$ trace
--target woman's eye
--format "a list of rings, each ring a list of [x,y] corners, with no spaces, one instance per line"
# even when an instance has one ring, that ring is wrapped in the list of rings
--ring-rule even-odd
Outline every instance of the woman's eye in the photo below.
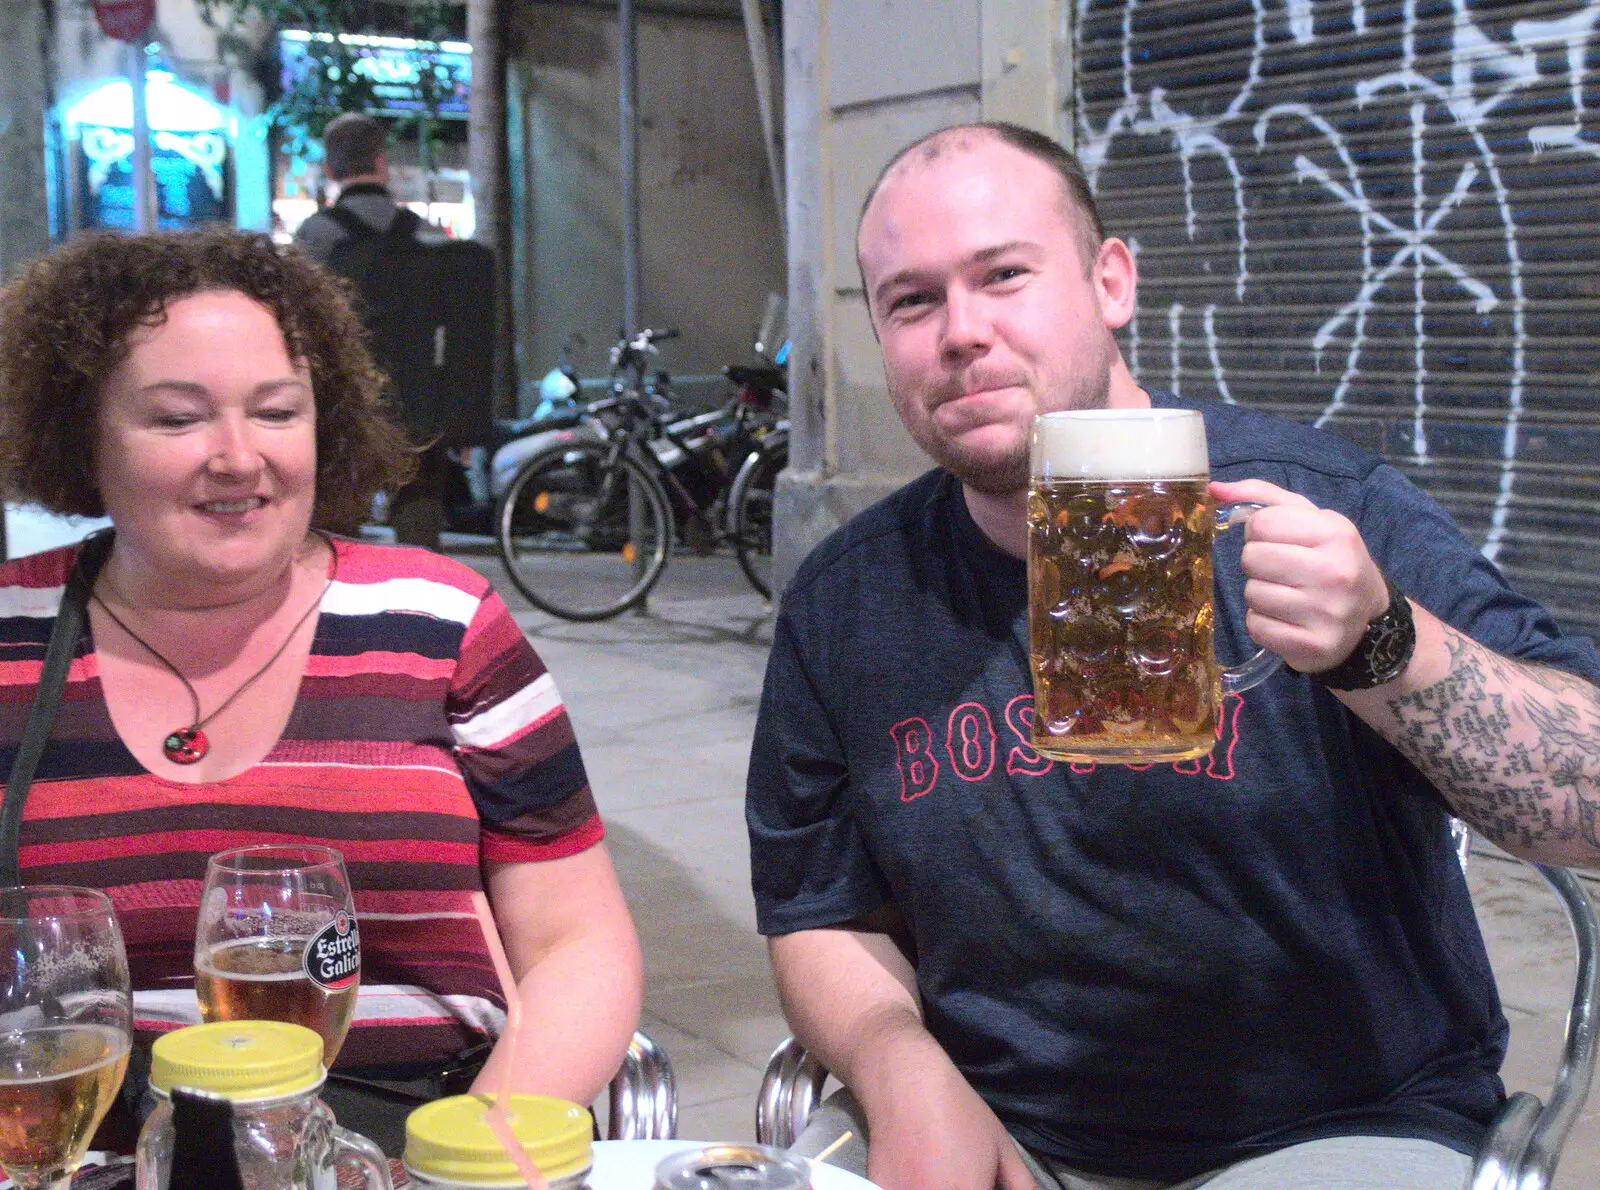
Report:
[[[260,410],[257,416],[263,420],[275,424],[282,424],[294,420],[298,415],[298,411],[294,409],[274,408]]]
[[[159,427],[165,429],[182,429],[194,424],[199,420],[196,415],[184,413],[158,414],[155,419],[155,424]]]

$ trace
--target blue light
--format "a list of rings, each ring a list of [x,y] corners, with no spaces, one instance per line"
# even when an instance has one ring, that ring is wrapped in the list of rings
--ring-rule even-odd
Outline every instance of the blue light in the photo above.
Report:
[[[220,131],[230,122],[225,110],[195,91],[178,83],[169,72],[153,70],[146,75],[146,101],[149,124],[152,132],[194,133]],[[85,95],[66,109],[64,119],[69,135],[85,124],[124,130],[132,130],[132,88],[126,79],[116,79],[104,84]]]

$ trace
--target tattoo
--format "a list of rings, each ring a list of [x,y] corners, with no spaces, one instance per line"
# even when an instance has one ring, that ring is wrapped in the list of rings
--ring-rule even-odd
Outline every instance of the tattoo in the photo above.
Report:
[[[1447,677],[1429,687],[1387,701],[1399,729],[1392,742],[1443,792],[1460,816],[1496,843],[1515,850],[1559,855],[1557,862],[1600,862],[1600,690],[1579,677],[1493,653],[1446,626],[1444,636],[1451,660]]]

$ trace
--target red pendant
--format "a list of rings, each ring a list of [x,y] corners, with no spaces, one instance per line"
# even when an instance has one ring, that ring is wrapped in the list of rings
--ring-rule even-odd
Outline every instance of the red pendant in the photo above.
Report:
[[[162,749],[167,758],[174,763],[186,765],[195,763],[202,759],[209,751],[209,744],[204,732],[196,726],[175,730],[166,737],[162,745]]]

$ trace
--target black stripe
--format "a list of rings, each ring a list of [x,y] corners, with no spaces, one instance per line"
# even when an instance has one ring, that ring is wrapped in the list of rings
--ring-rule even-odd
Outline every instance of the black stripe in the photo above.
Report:
[[[476,843],[479,830],[477,817],[430,812],[341,810],[331,807],[314,809],[277,805],[230,805],[208,803],[161,807],[113,813],[95,813],[86,805],[84,817],[29,819],[24,823],[23,844],[79,843],[87,839],[142,836],[193,830],[219,830],[249,832],[283,832],[329,840]]]
[[[419,613],[392,611],[378,614],[346,615],[323,613],[319,621],[315,653],[330,656],[354,656],[368,652],[409,652],[433,660],[456,660],[466,629],[460,624]]]

